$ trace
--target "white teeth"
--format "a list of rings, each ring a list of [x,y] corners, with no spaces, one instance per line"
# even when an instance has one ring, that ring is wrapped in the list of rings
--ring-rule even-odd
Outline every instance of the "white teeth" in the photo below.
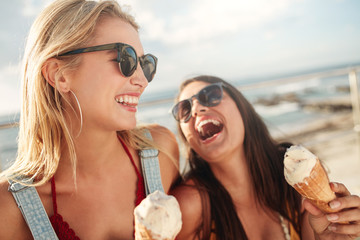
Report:
[[[117,98],[115,98],[116,102],[124,104],[137,104],[139,100],[139,98],[134,96],[124,95],[126,96],[121,96]]]
[[[202,126],[210,122],[217,126],[219,126],[221,123],[219,121],[212,119],[207,119],[203,121],[202,121],[198,124],[197,129],[199,131],[201,130]]]

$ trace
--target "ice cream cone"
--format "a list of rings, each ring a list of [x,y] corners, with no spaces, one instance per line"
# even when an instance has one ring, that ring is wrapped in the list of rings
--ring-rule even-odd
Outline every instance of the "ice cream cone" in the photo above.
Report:
[[[147,196],[134,210],[135,226],[135,240],[173,240],[176,236],[180,230],[182,225],[181,214],[179,205],[175,197],[171,196],[159,191],[155,191]]]
[[[135,225],[135,240],[151,240],[153,239],[151,235],[151,232],[146,229],[146,227],[141,224],[137,223]]]
[[[310,173],[309,177],[304,178],[303,182],[296,183],[293,186],[300,194],[308,199],[322,210],[326,212],[335,212],[329,207],[328,203],[332,200],[336,198],[335,193],[331,189],[329,183],[329,179],[327,174],[318,158],[317,157],[316,163]]]
[[[284,174],[286,179],[289,184],[297,190],[300,194],[308,199],[315,205],[320,209],[326,212],[334,212],[328,205],[329,202],[336,198],[335,193],[331,190],[327,173],[323,167],[320,161],[317,156],[316,156],[305,148],[299,145],[295,145],[288,148],[286,152],[284,158]]]
[[[171,239],[169,238],[163,238],[159,236],[156,236],[156,234],[152,233],[151,230],[148,229],[135,218],[135,240],[172,240],[176,238]]]

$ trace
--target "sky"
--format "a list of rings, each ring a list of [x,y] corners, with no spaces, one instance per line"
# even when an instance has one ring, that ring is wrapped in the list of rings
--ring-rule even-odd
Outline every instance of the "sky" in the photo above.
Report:
[[[175,89],[186,78],[200,74],[212,74],[230,81],[240,81],[257,77],[269,77],[337,66],[360,64],[360,0],[206,0],[119,0],[120,4],[132,14],[141,27],[139,33],[145,52],[150,52],[159,58],[157,74],[145,92],[147,96]],[[47,0],[14,0],[3,2],[0,11],[0,115],[16,112],[20,109],[20,63],[28,31],[37,14],[51,1]]]

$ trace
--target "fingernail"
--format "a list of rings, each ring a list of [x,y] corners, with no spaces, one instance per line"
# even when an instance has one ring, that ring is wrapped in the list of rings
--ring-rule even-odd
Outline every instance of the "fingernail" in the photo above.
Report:
[[[328,226],[328,230],[333,231],[337,230],[336,229],[336,226],[330,225]]]
[[[338,219],[340,217],[336,214],[330,214],[326,215],[326,216],[328,220],[329,221],[333,221]]]
[[[336,209],[336,208],[340,207],[340,202],[338,201],[333,201],[329,203],[329,204],[332,209]]]
[[[334,182],[332,183],[334,188],[337,189],[338,189],[338,184]]]

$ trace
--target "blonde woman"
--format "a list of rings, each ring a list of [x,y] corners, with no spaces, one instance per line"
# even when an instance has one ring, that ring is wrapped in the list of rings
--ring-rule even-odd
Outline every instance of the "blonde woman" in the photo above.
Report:
[[[173,181],[178,176],[177,163],[178,150],[175,138],[170,131],[160,126],[136,127],[136,115],[138,101],[142,93],[153,78],[156,70],[157,59],[154,55],[144,53],[138,34],[138,26],[132,16],[122,10],[116,1],[59,0],[52,3],[36,19],[30,31],[24,56],[23,90],[18,149],[18,154],[13,166],[1,173],[0,194],[0,239],[133,239],[133,209],[145,196],[145,189],[149,190],[152,186],[146,179],[146,169],[141,163],[153,160],[155,172],[161,171],[160,186],[167,193]],[[146,148],[156,153],[149,156]]]

